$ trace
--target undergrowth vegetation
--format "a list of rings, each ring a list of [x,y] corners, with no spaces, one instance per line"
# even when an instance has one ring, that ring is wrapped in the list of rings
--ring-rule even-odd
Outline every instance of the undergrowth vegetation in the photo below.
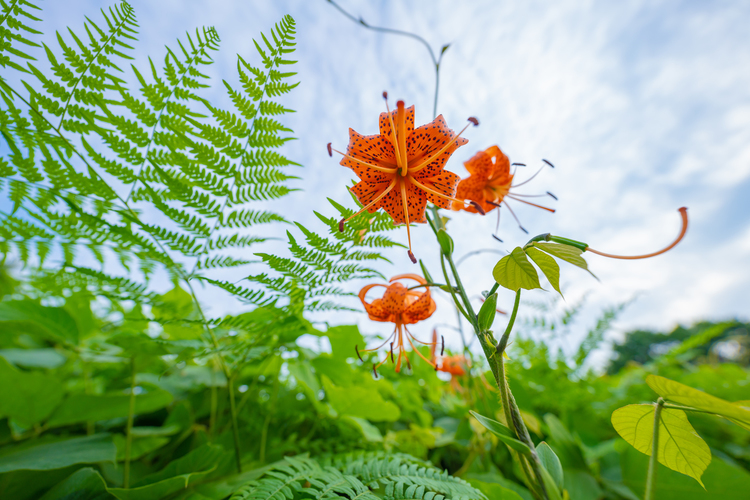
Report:
[[[381,136],[353,136],[341,162],[360,177],[351,200],[330,201],[328,214],[316,214],[324,231],[318,232],[264,207],[299,188],[303,159],[286,159],[282,147],[293,138],[283,98],[300,84],[295,73],[295,20],[288,16],[255,37],[255,53],[237,57],[236,73],[219,82],[206,74],[221,40],[212,27],[188,33],[165,52],[148,58],[132,49],[139,30],[134,9],[124,1],[85,17],[83,27],[52,35],[37,31],[42,4],[31,0],[0,0],[0,193],[0,499],[93,499],[276,500],[304,498],[393,499],[638,499],[745,498],[750,488],[750,420],[747,357],[730,355],[748,348],[748,325],[734,322],[698,325],[655,340],[652,332],[632,332],[604,375],[590,369],[588,362],[622,307],[606,310],[572,359],[550,349],[543,338],[560,323],[571,323],[579,310],[574,306],[561,318],[529,320],[508,346],[523,290],[541,288],[537,269],[559,293],[560,260],[587,270],[583,252],[604,255],[575,240],[542,234],[498,261],[481,302],[467,296],[453,258],[453,243],[439,208],[485,213],[513,199],[512,174],[499,185],[492,173],[480,179],[498,197],[474,200],[470,183],[441,168],[462,140],[440,118],[418,130],[403,101],[380,121]],[[404,247],[389,236],[396,223],[430,223],[443,264],[441,277],[433,278],[426,269],[387,281],[374,264],[385,260],[382,249]],[[483,352],[449,352],[439,338],[419,344],[406,327],[430,316],[436,307],[430,293],[444,293],[473,330]],[[369,318],[396,325],[390,338],[366,339],[354,325],[338,325],[333,314],[350,307],[351,281],[370,278],[385,290],[382,300],[359,296]],[[238,302],[243,313],[214,317],[198,297],[208,293]],[[515,291],[516,303],[506,326],[495,320],[499,286]],[[509,159],[495,146],[466,162],[473,177],[487,157],[498,167]],[[224,109],[206,99],[208,87],[224,89],[233,107]],[[396,155],[384,159],[358,145],[358,141],[377,141]],[[303,334],[327,341],[331,349],[311,349],[298,343]],[[276,256],[263,244],[271,239],[286,240],[288,250]],[[327,324],[311,322],[311,314],[331,315]],[[382,352],[364,347],[385,341]],[[167,281],[169,292],[154,291]]]

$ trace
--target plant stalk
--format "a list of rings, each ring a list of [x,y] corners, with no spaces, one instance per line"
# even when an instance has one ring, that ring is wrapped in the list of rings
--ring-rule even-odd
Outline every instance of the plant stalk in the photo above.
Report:
[[[227,378],[227,385],[229,394],[233,439],[234,443],[237,472],[241,474],[242,470],[239,434],[237,420],[237,415],[235,402],[234,385],[233,387],[234,379],[233,375]]]
[[[132,429],[134,420],[135,404],[135,391],[136,380],[135,357],[131,357],[131,380],[128,417],[126,427],[126,434],[125,451],[123,477],[123,487],[127,490],[129,487],[130,461],[132,442]]]
[[[656,481],[658,457],[659,433],[661,414],[665,401],[660,397],[657,401],[654,415],[654,419],[651,456],[649,460],[646,484],[646,488],[644,496],[644,500],[653,500]]]

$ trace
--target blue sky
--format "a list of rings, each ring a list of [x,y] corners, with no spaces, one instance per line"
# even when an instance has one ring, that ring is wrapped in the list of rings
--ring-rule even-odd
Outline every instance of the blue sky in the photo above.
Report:
[[[469,115],[479,117],[482,126],[467,130],[468,144],[457,151],[447,169],[465,176],[462,161],[496,143],[515,161],[530,165],[518,178],[531,174],[545,157],[556,165],[527,185],[526,193],[554,192],[559,198],[554,215],[515,203],[514,210],[532,234],[548,232],[585,241],[597,249],[623,254],[647,252],[671,241],[679,229],[678,207],[688,206],[691,223],[686,239],[672,252],[647,261],[624,262],[589,256],[589,262],[600,283],[572,267],[563,267],[562,284],[568,307],[586,296],[586,311],[579,325],[559,344],[571,350],[603,307],[636,298],[622,314],[610,338],[635,327],[669,328],[701,319],[750,318],[750,46],[747,42],[750,3],[741,1],[515,2],[478,1],[456,2],[430,0],[399,2],[341,0],[339,5],[370,23],[419,33],[437,50],[445,43],[452,44],[444,56],[438,110],[455,130],[461,128]],[[252,40],[288,13],[297,20],[300,85],[284,102],[298,111],[288,121],[299,140],[289,144],[286,155],[303,164],[301,189],[283,203],[288,217],[320,230],[312,210],[330,213],[325,197],[348,201],[345,188],[354,175],[325,154],[326,142],[345,148],[349,126],[364,134],[376,133],[378,114],[383,110],[382,91],[416,106],[417,125],[431,121],[434,75],[425,47],[413,40],[371,32],[348,20],[324,0],[266,1],[132,0],[140,26],[139,53],[162,59],[165,45],[176,46],[175,39],[200,26],[215,26],[223,40],[210,73],[217,78],[207,97],[226,103],[220,78],[235,79],[236,53],[256,62]],[[528,240],[505,211],[499,227],[503,245],[492,239],[496,218],[456,213],[451,224],[459,255],[478,249],[508,251]],[[80,29],[84,16],[109,2],[46,1],[43,28],[47,36],[68,25]],[[491,270],[499,255],[487,253],[467,261],[461,268],[474,295],[491,285]],[[438,270],[432,234],[422,226],[414,231],[416,255]],[[415,271],[404,252],[392,253],[393,266],[382,266],[386,276]],[[340,314],[331,323],[358,321],[366,332],[380,331],[362,315]],[[447,302],[442,298],[433,323],[454,321]],[[549,292],[526,293],[528,301],[548,300]],[[502,294],[499,307],[510,309],[512,293]],[[215,300],[216,313],[228,306]],[[428,336],[428,326],[414,333]]]

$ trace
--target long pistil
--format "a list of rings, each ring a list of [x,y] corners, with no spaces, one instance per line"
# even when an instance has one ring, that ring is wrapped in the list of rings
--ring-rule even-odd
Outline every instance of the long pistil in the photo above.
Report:
[[[406,225],[409,248],[408,254],[412,262],[416,265],[417,261],[412,252],[412,246],[410,232],[410,225],[407,194],[406,193],[406,184],[404,180],[400,180],[401,195],[404,214],[405,221]]]

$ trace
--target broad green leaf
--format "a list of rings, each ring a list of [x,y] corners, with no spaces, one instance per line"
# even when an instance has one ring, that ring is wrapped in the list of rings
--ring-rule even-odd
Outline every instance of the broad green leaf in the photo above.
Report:
[[[44,495],[40,500],[105,500],[114,498],[107,490],[105,481],[96,470],[87,467],[80,469],[55,486]]]
[[[565,476],[564,484],[570,498],[578,500],[598,500],[602,498],[602,490],[597,482],[596,478],[588,472],[583,470],[567,470]]]
[[[525,249],[526,253],[541,270],[555,290],[562,296],[559,286],[560,273],[560,269],[555,259],[533,247],[529,247]]]
[[[701,476],[711,462],[711,453],[709,447],[696,432],[688,420],[684,411],[664,408],[661,413],[659,425],[658,461],[667,467],[681,473],[694,478],[703,486]],[[626,406],[615,411],[612,416],[612,423],[615,429],[621,437],[639,451],[651,457],[652,450],[655,404],[634,404]]]
[[[744,408],[740,405],[726,401],[701,391],[668,379],[654,375],[649,375],[646,379],[646,383],[658,394],[666,400],[675,403],[706,411],[726,417],[738,423],[744,427],[750,426],[750,409]]]
[[[66,399],[62,404],[52,415],[47,424],[50,428],[78,423],[98,421],[121,417],[127,417],[129,410],[130,395],[125,394],[93,395],[77,394]],[[141,414],[150,413],[166,406],[172,402],[173,396],[168,392],[160,389],[156,389],[144,394],[140,394],[135,397],[135,414]]]
[[[479,480],[470,478],[468,481],[472,486],[482,492],[488,499],[495,500],[523,500],[519,494],[509,489],[502,486],[501,484],[484,482]]]
[[[547,242],[535,242],[531,245],[551,255],[574,265],[587,271],[595,277],[588,268],[588,264],[581,256],[583,251],[578,248],[569,245]]]
[[[133,485],[130,489],[110,488],[109,492],[120,500],[159,500],[185,489],[220,467],[221,463],[232,458],[222,447],[208,445],[204,445],[192,451],[183,457],[169,463],[163,470],[142,479]]]
[[[529,261],[524,252],[520,247],[516,247],[512,252],[501,259],[496,265],[493,270],[493,276],[498,284],[506,288],[515,291],[523,288],[528,290],[541,288],[538,277],[537,271]]]
[[[547,470],[542,466],[541,471],[542,478],[547,495],[550,500],[562,500],[562,494],[561,490],[557,485],[555,480]]]
[[[529,490],[517,482],[507,479],[496,473],[485,473],[469,472],[463,477],[468,481],[476,488],[483,490],[477,486],[474,482],[497,484],[504,488],[512,491],[518,495],[523,500],[535,500],[529,491]],[[487,497],[491,499],[493,497]]]
[[[546,442],[542,441],[536,448],[536,451],[542,464],[554,481],[558,489],[562,490],[564,478],[562,466],[558,457]]]
[[[40,445],[4,455],[0,457],[0,473],[18,470],[50,470],[62,468],[81,463],[114,462],[116,457],[116,448],[110,434],[99,434],[91,436],[75,438]]]
[[[517,439],[511,430],[506,426],[497,421],[481,415],[473,411],[469,411],[479,422],[483,426],[496,436],[501,441],[513,449],[524,455],[529,456],[531,452],[530,448],[524,443]]]
[[[25,426],[30,426],[47,418],[62,400],[65,392],[62,383],[56,378],[36,372],[23,372],[10,365],[5,359],[0,357],[0,418],[6,416]]]
[[[132,438],[130,458],[132,460],[136,460],[149,453],[160,448],[169,442],[169,438],[153,436],[137,438]],[[117,448],[117,460],[121,461],[125,460],[126,442],[126,436],[119,434],[114,434],[113,440]]]
[[[574,469],[587,470],[588,466],[581,447],[578,441],[555,415],[549,413],[544,415],[544,420],[548,428],[551,445],[555,450],[565,469]]]
[[[56,368],[66,363],[67,357],[56,350],[52,348],[28,349],[18,349],[12,348],[10,349],[4,349],[0,350],[0,356],[6,359],[9,363],[26,368],[42,368],[51,369]]]
[[[390,401],[385,401],[377,390],[367,387],[354,385],[347,387],[335,387],[327,376],[322,376],[323,387],[327,399],[331,405],[341,416],[345,415],[362,418],[374,422],[380,422],[384,421],[393,422],[399,419],[401,413],[399,407]]]
[[[702,477],[705,486],[705,490],[693,479],[662,466],[658,465],[654,499],[661,500],[747,500],[750,489],[750,473],[739,466],[730,464],[718,457],[714,458]],[[644,493],[648,464],[648,457],[621,441],[620,462],[623,481],[628,488],[640,496]]]
[[[79,337],[78,328],[74,320],[63,307],[46,307],[29,300],[20,301],[12,301],[0,302],[0,322],[19,323],[29,327],[30,333],[36,333],[59,341],[77,344]]]
[[[345,416],[344,419],[350,421],[359,429],[366,441],[373,442],[382,442],[383,438],[380,430],[365,419],[357,417],[349,416]]]
[[[361,350],[365,348],[365,341],[358,329],[357,325],[343,325],[339,326],[331,327],[323,334],[329,338],[331,344],[332,354],[333,357],[343,359],[352,358],[356,358],[355,345]]]

